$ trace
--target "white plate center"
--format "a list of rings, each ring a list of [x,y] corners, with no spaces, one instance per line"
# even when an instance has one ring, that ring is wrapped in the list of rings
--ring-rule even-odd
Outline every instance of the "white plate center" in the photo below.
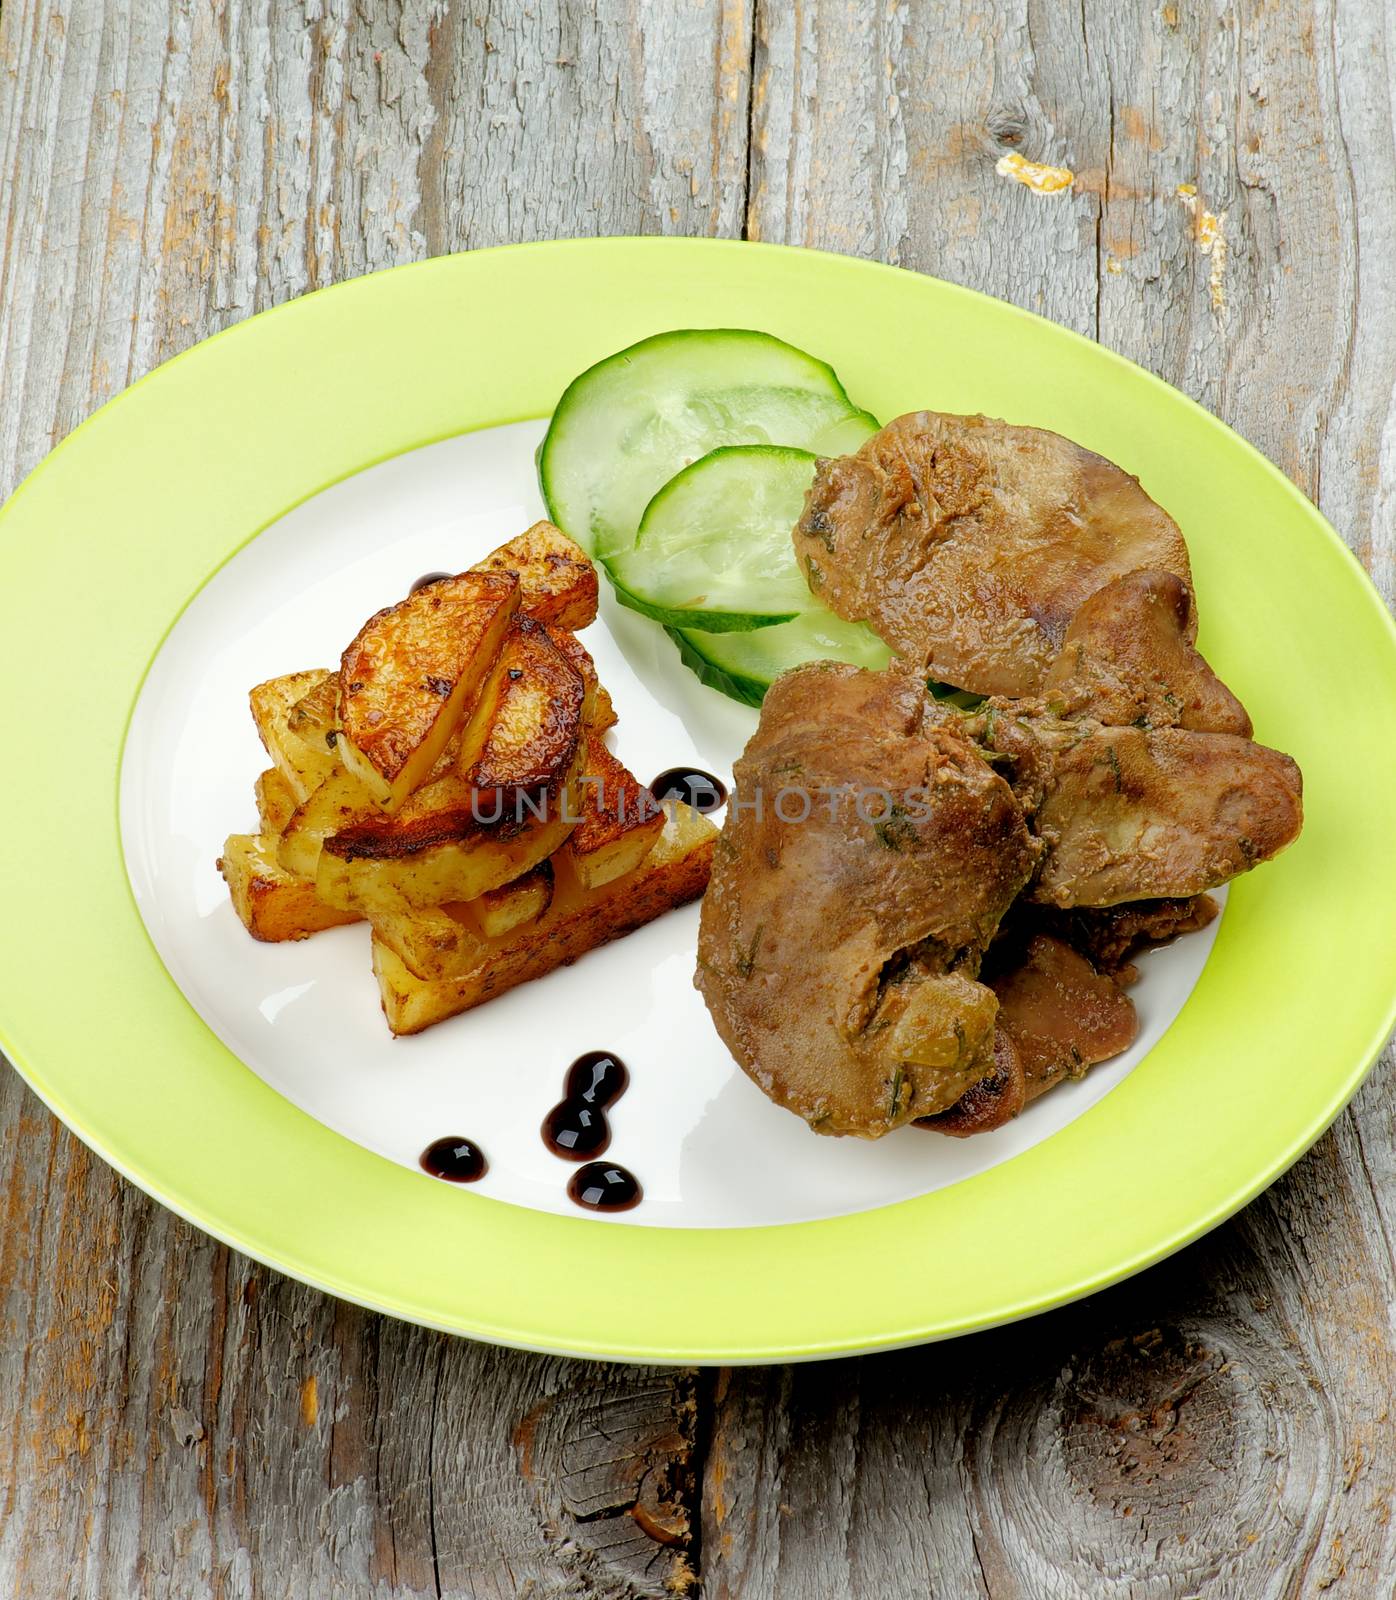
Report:
[[[384,1157],[414,1168],[425,1145],[444,1135],[466,1135],[484,1148],[491,1166],[478,1190],[540,1210],[577,1215],[564,1189],[574,1168],[545,1149],[538,1130],[575,1055],[607,1048],[629,1064],[632,1086],[613,1109],[611,1157],[638,1175],[646,1195],[640,1208],[605,1222],[700,1227],[788,1223],[852,1213],[923,1194],[985,1170],[1041,1141],[1095,1104],[1141,1061],[1180,1010],[1207,960],[1217,925],[1144,958],[1134,995],[1142,1030],[1131,1051],[1039,1100],[1008,1128],[960,1142],[910,1128],[877,1142],[820,1137],[766,1100],[728,1057],[692,984],[698,908],[684,908],[562,970],[415,1037],[393,1041],[380,1012],[366,926],[336,929],[300,943],[259,945],[238,922],[215,864],[226,835],[256,829],[252,782],[268,763],[248,714],[247,692],[254,683],[295,670],[332,666],[362,622],[427,571],[463,569],[543,515],[532,457],[545,425],[536,421],[467,435],[384,462],[313,497],[266,529],[209,581],[178,621],[155,660],[134,715],[122,764],[121,827],[127,866],[141,913],[165,965],[200,1016],[250,1070],[318,1121]],[[611,743],[641,779],[690,761],[727,779],[757,716],[698,684],[659,628],[613,605],[603,583],[602,617],[583,635],[620,715]]]

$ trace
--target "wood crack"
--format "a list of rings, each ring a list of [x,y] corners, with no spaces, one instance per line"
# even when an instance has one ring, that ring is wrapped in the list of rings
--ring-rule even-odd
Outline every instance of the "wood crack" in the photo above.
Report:
[[[445,1336],[437,1335],[437,1357],[432,1386],[428,1435],[428,1518],[431,1565],[436,1600],[442,1600],[442,1591],[437,1525],[436,1490],[436,1458],[439,1403],[442,1373],[444,1369],[447,1343]]]
[[[763,8],[766,0],[752,0],[751,22],[747,64],[747,97],[745,131],[745,159],[743,165],[743,184],[740,237],[744,240],[753,239],[752,196],[757,145],[756,134],[756,66],[758,50],[758,37],[763,24]]]

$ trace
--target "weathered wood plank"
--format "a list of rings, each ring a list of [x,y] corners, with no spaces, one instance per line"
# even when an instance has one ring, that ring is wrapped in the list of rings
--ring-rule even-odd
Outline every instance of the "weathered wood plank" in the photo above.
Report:
[[[1142,1281],[1033,1324],[956,1345],[861,1362],[854,1372],[799,1367],[789,1374],[735,1374],[723,1398],[710,1469],[704,1552],[709,1596],[896,1594],[1096,1597],[1105,1585],[1132,1596],[1294,1593],[1301,1576],[1339,1578],[1327,1517],[1344,1490],[1343,1424],[1284,1314],[1263,1299],[1267,1275],[1228,1232]],[[1372,1571],[1355,1572],[1347,1546],[1349,1593],[1372,1594]],[[1170,1309],[1163,1325],[1148,1321],[1160,1304]]]
[[[0,38],[0,496],[97,405],[154,365],[231,322],[323,284],[437,251],[554,233],[735,230],[744,202],[749,17],[743,0],[701,0],[676,11],[543,0],[531,8],[335,0],[293,8],[223,0],[103,7],[79,3],[4,5]],[[203,1597],[634,1596],[678,1593],[687,1585],[694,1378],[498,1353],[369,1316],[258,1268],[190,1230],[88,1156],[6,1072],[0,1085],[0,1167],[8,1221],[0,1251],[0,1426],[7,1441],[0,1591],[18,1597]]]
[[[748,0],[703,0],[675,9],[543,0],[528,9],[409,0],[263,8],[231,0],[191,0],[168,7],[6,6],[0,41],[0,172],[4,173],[3,327],[0,331],[0,491],[5,492],[88,412],[150,367],[233,320],[330,282],[441,251],[577,232],[731,233],[739,230],[744,198],[750,20]]]
[[[1101,339],[1196,395],[1269,453],[1322,507],[1393,598],[1396,285],[1388,269],[1395,214],[1390,19],[1360,4],[1217,7],[1088,4],[1073,14],[1011,0],[992,6],[813,0],[757,9],[750,228],[752,235],[873,255],[983,288]],[[787,1595],[1096,1596],[1377,1594],[1396,1583],[1389,1508],[1396,1480],[1388,1407],[1396,1375],[1391,1246],[1396,1170],[1389,1053],[1348,1115],[1288,1177],[1226,1229],[1138,1280],[1061,1314],[970,1341],[844,1366],[726,1375],[718,1394],[705,1492],[702,1566],[709,1600]],[[1071,191],[1038,195],[995,169],[1009,151],[1074,170]],[[1201,210],[1223,218],[1224,260],[1197,237]]]
[[[521,29],[517,6],[484,6],[452,12],[430,85],[435,117],[421,163],[422,217],[429,253],[530,239],[632,232],[729,235],[740,231],[745,192],[750,0],[697,5],[623,8],[549,4]]]

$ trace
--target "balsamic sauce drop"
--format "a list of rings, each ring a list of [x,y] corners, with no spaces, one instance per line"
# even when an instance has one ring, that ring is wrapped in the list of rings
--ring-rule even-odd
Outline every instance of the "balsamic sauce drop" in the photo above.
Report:
[[[603,1211],[618,1211],[631,1209],[641,1201],[643,1192],[638,1180],[626,1169],[614,1163],[594,1161],[576,1170],[568,1184],[568,1195],[583,1209]]]
[[[658,801],[668,797],[677,798],[704,814],[718,810],[727,800],[727,788],[715,776],[700,769],[684,767],[674,767],[661,772],[648,786]]]
[[[460,1137],[447,1137],[435,1141],[424,1150],[419,1159],[420,1166],[430,1175],[455,1183],[469,1183],[477,1181],[488,1171],[488,1163],[483,1151],[469,1139]]]
[[[542,1126],[543,1141],[553,1153],[565,1159],[582,1161],[603,1154],[610,1144],[611,1130],[604,1111],[573,1100],[563,1100],[550,1111]]]
[[[630,1081],[628,1069],[620,1059],[609,1052],[595,1051],[583,1054],[570,1066],[565,1083],[565,1098],[604,1108],[611,1105],[624,1093]]]
[[[569,1068],[565,1082],[564,1097],[547,1115],[541,1129],[543,1141],[554,1154],[568,1160],[584,1160],[601,1155],[609,1147],[611,1132],[605,1112],[624,1092],[629,1082],[629,1073],[622,1060],[608,1052],[596,1051],[581,1055]]]
[[[423,575],[413,582],[408,593],[413,594],[434,583],[452,577],[451,573],[444,571],[433,571]]]

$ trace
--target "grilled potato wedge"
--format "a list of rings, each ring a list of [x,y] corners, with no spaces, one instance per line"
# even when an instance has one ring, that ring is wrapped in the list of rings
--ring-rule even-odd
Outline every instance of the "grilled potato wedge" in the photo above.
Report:
[[[614,725],[618,719],[608,691],[600,683],[594,661],[588,649],[572,633],[556,628],[549,628],[549,635],[556,647],[579,673],[584,685],[583,717],[588,727],[596,733],[602,733]]]
[[[265,770],[257,779],[254,786],[260,833],[271,837],[273,842],[283,831],[297,807],[297,799],[287,780],[278,768],[273,767]]]
[[[295,808],[280,830],[282,837],[278,844],[278,856],[287,870],[313,881],[317,873],[323,840],[329,835],[368,820],[382,817],[381,809],[373,804],[362,784],[341,765],[336,764],[322,784]],[[425,788],[454,772],[459,733],[451,738],[428,778]]]
[[[318,749],[335,750],[339,731],[338,703],[339,695],[339,682],[337,674],[328,674],[293,705],[288,716],[288,728],[292,734]]]
[[[285,872],[276,859],[274,838],[255,835],[230,835],[217,865],[228,886],[232,903],[240,919],[254,938],[268,943],[303,939],[324,929],[359,921],[357,914],[328,907],[318,897],[313,884]]]
[[[375,931],[417,978],[429,979],[451,976],[467,969],[480,937],[500,937],[546,910],[553,894],[553,864],[544,861],[535,871],[471,901],[434,907],[375,905],[370,917]],[[585,770],[580,780],[576,824],[563,848],[573,872],[585,888],[594,888],[634,869],[655,844],[666,821],[661,806],[605,746],[598,734],[589,730]]]
[[[582,676],[534,618],[515,615],[496,662],[479,695],[474,712],[461,734],[456,763],[458,771],[479,789],[511,800],[522,794],[546,794],[572,764],[584,731],[585,684]]]
[[[554,872],[551,862],[545,861],[519,878],[468,902],[458,902],[435,907],[408,908],[396,913],[375,912],[372,921],[375,932],[415,977],[426,979],[443,978],[468,967],[482,937],[500,938],[542,915],[550,904],[554,890]]]
[[[555,889],[555,872],[551,860],[545,860],[519,878],[472,900],[461,903],[461,908],[478,934],[485,937],[502,937],[542,915],[549,908]]]
[[[515,879],[558,850],[577,821],[587,750],[584,679],[533,618],[515,616],[469,722],[460,733],[454,766],[417,790],[393,818],[353,813],[353,791],[330,784],[302,807],[284,834],[280,858],[289,870],[315,875],[320,894],[328,903],[377,914],[393,914],[404,905],[429,906],[475,899]]]
[[[277,858],[282,868],[293,875],[315,883],[325,839],[362,822],[376,818],[378,813],[360,780],[341,767],[336,767],[320,786],[299,805],[285,825],[277,844]],[[346,903],[340,909],[353,909]]]
[[[590,740],[580,819],[563,848],[578,879],[586,888],[594,889],[635,870],[658,841],[665,825],[664,811],[649,789],[642,784],[596,736]]]
[[[520,609],[553,628],[579,630],[594,621],[597,613],[598,583],[595,568],[588,556],[555,525],[542,520],[483,559],[471,571],[513,575],[520,587]]]
[[[457,772],[435,780],[413,795],[396,818],[373,817],[355,822],[323,839],[316,871],[317,889],[326,903],[371,914],[400,910],[403,904],[430,906],[472,899],[512,881],[557,851],[575,825],[579,814],[581,776],[585,765],[586,739],[578,739],[572,763],[547,793],[497,803]]]
[[[585,747],[583,678],[535,620],[515,615],[468,725],[450,738],[427,782],[409,797],[394,817],[385,818],[358,777],[342,766],[297,808],[284,827],[277,856],[285,870],[318,883],[322,897],[346,910],[433,904],[474,898],[523,873],[560,846],[577,817],[576,784]],[[337,862],[323,860],[324,846],[333,835]]]
[[[665,803],[665,824],[659,840],[639,868],[594,890],[583,886],[563,857],[557,864],[557,885],[550,907],[542,916],[502,938],[482,938],[470,956],[468,966],[454,975],[434,980],[418,979],[380,935],[373,938],[373,961],[388,1024],[395,1035],[412,1034],[547,973],[701,895],[707,883],[717,830],[708,819],[680,802]]]
[[[304,800],[340,766],[334,751],[321,742],[308,742],[290,729],[290,716],[298,703],[334,676],[326,670],[293,673],[269,680],[252,688],[249,698],[252,715],[262,742],[268,754],[289,785],[298,803]]]
[[[338,704],[340,724],[336,746],[341,762],[386,814],[396,813],[427,777],[476,696],[499,651],[519,599],[519,585],[511,575],[466,573],[432,583],[374,615],[342,655]]]

